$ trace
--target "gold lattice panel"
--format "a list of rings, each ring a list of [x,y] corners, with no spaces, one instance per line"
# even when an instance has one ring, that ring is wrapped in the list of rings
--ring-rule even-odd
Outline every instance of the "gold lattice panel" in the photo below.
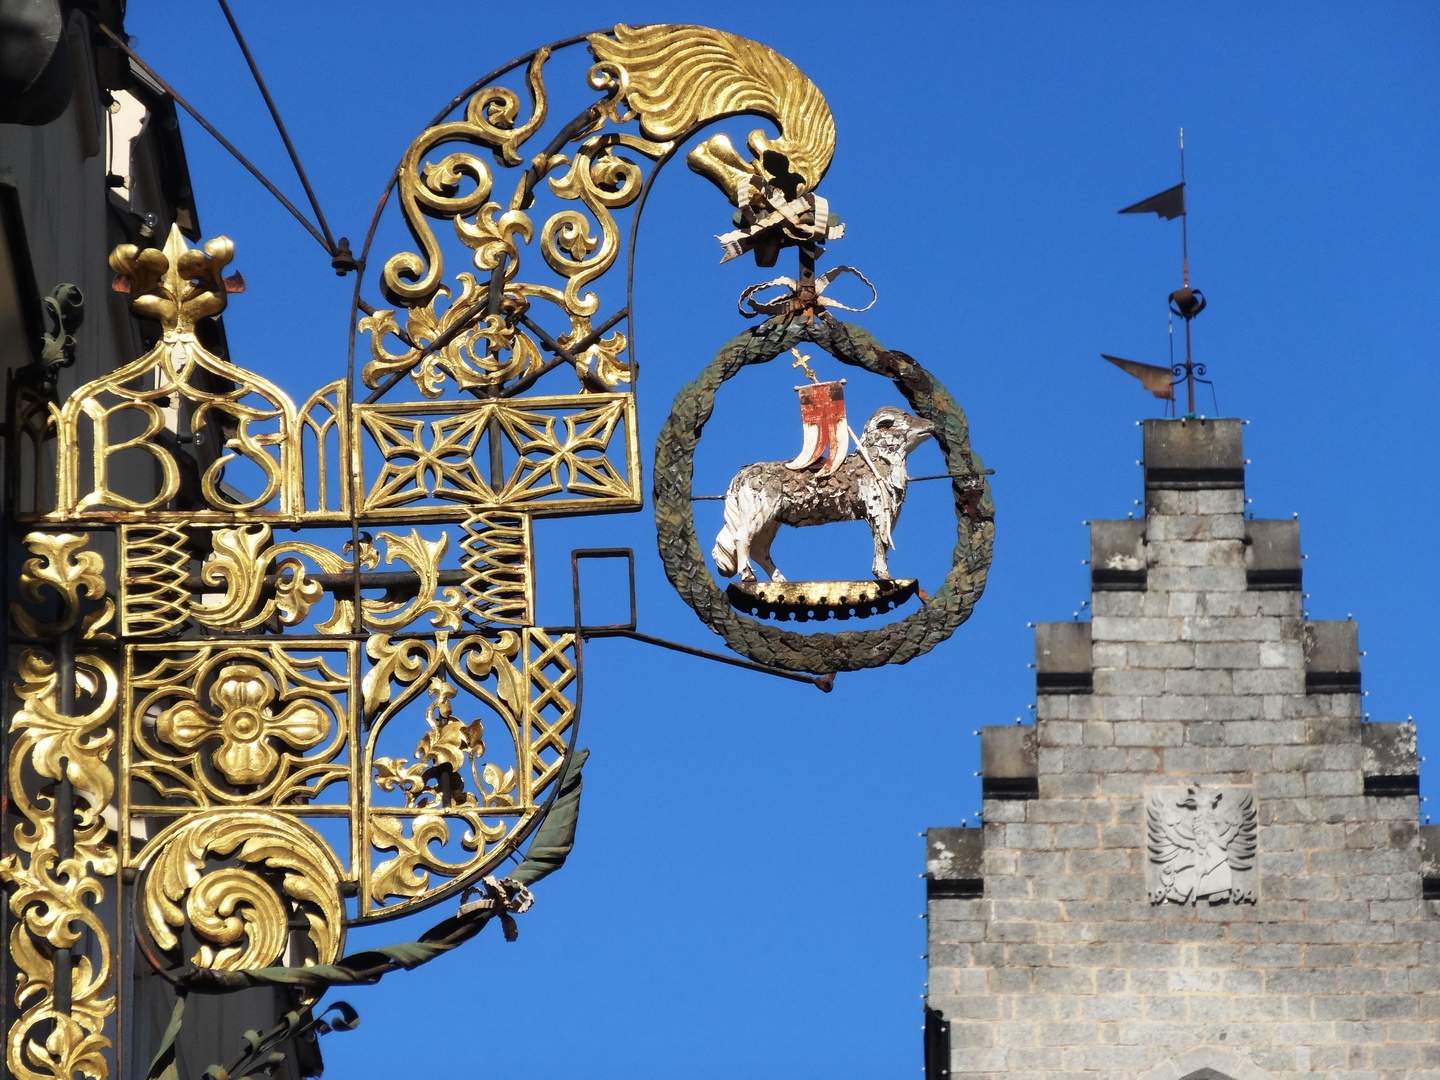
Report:
[[[431,403],[355,406],[354,498],[362,519],[463,521],[472,508],[523,511],[540,516],[571,513],[631,510],[641,505],[637,422],[633,394],[589,394],[529,398],[513,403]],[[496,433],[502,438],[502,478],[497,485],[489,481],[485,441]]]

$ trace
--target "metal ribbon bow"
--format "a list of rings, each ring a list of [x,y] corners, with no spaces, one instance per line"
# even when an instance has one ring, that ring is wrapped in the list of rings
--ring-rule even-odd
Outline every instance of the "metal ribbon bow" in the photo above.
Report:
[[[738,311],[746,318],[768,315],[789,314],[792,318],[803,314],[808,322],[812,322],[815,313],[826,308],[833,308],[857,312],[869,310],[878,301],[878,294],[873,284],[857,269],[851,266],[841,265],[829,270],[815,280],[813,290],[788,277],[779,277],[748,287],[741,293],[737,303]],[[855,308],[824,296],[825,289],[841,274],[847,272],[856,276],[871,290],[872,299],[865,307]],[[787,287],[789,291],[776,299],[768,301],[758,301],[752,298],[761,290],[779,286]],[[751,310],[745,310],[748,301]]]
[[[491,875],[483,879],[484,899],[469,900],[469,896],[483,891],[478,887],[471,887],[465,890],[459,910],[459,915],[466,915],[474,911],[492,910],[498,913],[506,942],[514,942],[518,937],[518,928],[510,913],[523,913],[530,908],[534,900],[533,894],[521,883],[511,878],[498,881]]]

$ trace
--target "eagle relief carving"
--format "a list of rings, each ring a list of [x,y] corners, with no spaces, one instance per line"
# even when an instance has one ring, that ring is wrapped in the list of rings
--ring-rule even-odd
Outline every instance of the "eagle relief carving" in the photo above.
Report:
[[[1165,903],[1194,904],[1204,900],[1211,904],[1256,902],[1257,813],[1252,788],[1196,785],[1152,789],[1147,800],[1148,858],[1146,870],[1148,897],[1153,906]]]

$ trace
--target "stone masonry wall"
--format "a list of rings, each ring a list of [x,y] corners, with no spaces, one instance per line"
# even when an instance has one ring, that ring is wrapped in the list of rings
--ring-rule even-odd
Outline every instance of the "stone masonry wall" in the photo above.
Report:
[[[1354,624],[1308,624],[1302,613],[1297,524],[1246,522],[1239,421],[1147,421],[1145,522],[1093,523],[1089,669],[1040,649],[1035,727],[987,731],[983,847],[955,830],[931,830],[928,1004],[949,1022],[950,1059],[927,1065],[930,1076],[1177,1080],[1327,1077],[1336,1080],[1440,1080],[1440,904],[1423,898],[1413,727],[1362,723],[1358,657],[1326,657],[1354,640]],[[1152,903],[1147,896],[1147,792],[1195,784],[1251,788],[1257,813],[1256,902]],[[1083,653],[1082,629],[1062,623],[1055,640]],[[1293,559],[1283,549],[1293,533]]]

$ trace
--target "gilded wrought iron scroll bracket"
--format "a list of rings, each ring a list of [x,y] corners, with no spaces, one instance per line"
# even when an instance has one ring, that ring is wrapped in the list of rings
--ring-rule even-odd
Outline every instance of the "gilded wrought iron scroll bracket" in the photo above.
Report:
[[[21,644],[10,728],[9,799],[20,820],[0,871],[9,891],[16,979],[5,1060],[20,1080],[106,1079],[114,1070],[133,955],[185,991],[258,985],[268,971],[314,989],[305,972],[342,972],[346,931],[458,899],[524,850],[517,889],[559,866],[573,842],[584,641],[616,635],[828,689],[833,676],[816,677],[657,639],[636,630],[632,551],[629,623],[581,626],[560,627],[536,623],[535,520],[639,510],[643,504],[631,299],[607,294],[617,265],[628,275],[640,209],[657,170],[703,125],[748,113],[773,120],[778,132],[750,131],[748,160],[723,133],[709,137],[686,158],[742,212],[772,198],[779,179],[810,208],[834,150],[834,123],[823,95],[791,62],[762,44],[699,26],[619,27],[567,43],[591,50],[582,108],[544,145],[536,144],[553,111],[548,47],[472,88],[409,145],[388,192],[416,247],[376,262],[385,309],[360,299],[374,226],[357,258],[317,231],[339,270],[357,269],[349,371],[301,398],[234,361],[210,331],[244,281],[229,271],[235,245],[220,235],[193,249],[175,228],[160,247],[118,246],[110,256],[115,290],[159,330],[148,352],[53,402],[49,385],[16,387],[10,518],[33,531],[9,618]],[[72,357],[79,297],[56,293],[48,364]],[[522,898],[505,880],[486,892],[504,926]],[[423,947],[436,956],[474,932],[451,927]],[[529,391],[562,367],[577,381],[552,393]],[[369,355],[355,370],[355,335],[369,333]],[[305,1027],[308,1003],[274,1037]],[[811,233],[830,235],[829,216],[815,213]],[[522,66],[518,90],[496,80]],[[621,222],[632,213],[628,254]]]

